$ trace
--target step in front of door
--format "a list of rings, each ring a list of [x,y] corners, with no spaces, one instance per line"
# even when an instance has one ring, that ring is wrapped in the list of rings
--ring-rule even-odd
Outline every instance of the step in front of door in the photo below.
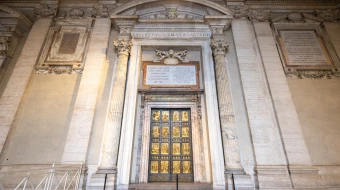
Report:
[[[176,190],[176,183],[146,183],[142,184],[132,184],[129,186],[129,190]],[[213,188],[212,184],[200,183],[181,183],[178,185],[178,189],[181,190],[213,190]]]

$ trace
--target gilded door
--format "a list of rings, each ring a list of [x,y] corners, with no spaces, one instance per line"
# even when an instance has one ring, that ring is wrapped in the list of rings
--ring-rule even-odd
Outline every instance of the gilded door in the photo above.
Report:
[[[167,182],[176,181],[176,174],[179,174],[179,181],[193,182],[192,144],[191,129],[191,116],[190,109],[152,109],[150,140],[149,170],[149,182]]]

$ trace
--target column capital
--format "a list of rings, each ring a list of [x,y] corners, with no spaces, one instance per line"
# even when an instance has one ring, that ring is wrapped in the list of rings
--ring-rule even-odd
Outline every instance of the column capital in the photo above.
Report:
[[[221,54],[225,55],[226,54],[226,50],[227,50],[229,46],[229,42],[225,40],[221,39],[217,40],[212,39],[211,42],[211,47],[213,51],[214,55],[218,55]]]
[[[123,54],[128,55],[130,52],[132,45],[132,44],[131,40],[116,40],[112,42],[114,43],[114,45],[118,50],[118,54]]]

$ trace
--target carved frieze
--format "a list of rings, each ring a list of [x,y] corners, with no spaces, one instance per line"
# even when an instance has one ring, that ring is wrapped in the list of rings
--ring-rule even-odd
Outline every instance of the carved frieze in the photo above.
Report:
[[[11,37],[7,36],[0,36],[0,56],[5,56],[7,55],[7,51],[8,51],[11,40]]]
[[[70,10],[68,14],[68,18],[69,17],[73,19],[77,19],[82,18],[83,14],[84,16],[84,11],[82,9],[78,8],[74,8]]]
[[[39,73],[57,73],[55,74],[73,73],[72,70],[79,73],[83,70],[84,66],[84,59],[86,47],[88,44],[89,32],[90,34],[92,20],[91,18],[87,19],[73,19],[75,18],[79,18],[82,12],[74,11],[73,13],[77,12],[74,18],[70,19],[61,19],[57,20],[55,26],[50,28],[47,38],[36,68],[37,68]],[[71,71],[68,69],[71,68]]]
[[[227,50],[229,46],[229,42],[228,42],[225,40],[212,40],[211,43],[211,47],[213,51],[213,52],[215,55],[220,54],[226,54],[226,50]]]
[[[324,71],[318,70],[314,71],[310,70],[302,70],[298,71],[294,74],[287,74],[286,76],[290,78],[307,79],[327,79],[336,78],[340,78],[340,75],[337,74],[332,72],[333,71]]]
[[[249,12],[249,8],[246,6],[230,6],[227,8],[231,8],[230,9],[233,13],[234,18],[236,18],[236,19],[248,17]]]
[[[47,17],[54,16],[57,10],[57,6],[55,6],[44,4],[40,4],[40,5],[34,8],[34,13],[38,16],[42,17],[43,18]]]
[[[337,22],[335,21],[340,20],[340,10],[333,10],[330,9],[326,10],[317,10],[315,11],[315,15],[323,19],[325,23],[326,22]]]
[[[270,21],[271,17],[271,11],[265,10],[250,10],[249,12],[249,16],[250,20],[261,22]]]
[[[96,17],[106,18],[110,16],[110,14],[109,14],[114,8],[113,6],[105,5],[94,5],[93,7],[92,14],[95,18]]]

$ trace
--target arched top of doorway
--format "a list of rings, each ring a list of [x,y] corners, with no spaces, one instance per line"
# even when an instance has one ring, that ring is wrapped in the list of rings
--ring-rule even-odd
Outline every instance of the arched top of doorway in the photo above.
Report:
[[[155,18],[170,17],[175,15],[179,18],[183,17],[196,19],[197,18],[203,17],[206,15],[218,15],[222,16],[223,15],[231,16],[234,14],[230,10],[220,5],[210,1],[206,0],[185,0],[171,1],[149,0],[139,0],[137,1],[133,1],[118,7],[110,13],[111,16],[118,15],[136,15],[140,18]]]

